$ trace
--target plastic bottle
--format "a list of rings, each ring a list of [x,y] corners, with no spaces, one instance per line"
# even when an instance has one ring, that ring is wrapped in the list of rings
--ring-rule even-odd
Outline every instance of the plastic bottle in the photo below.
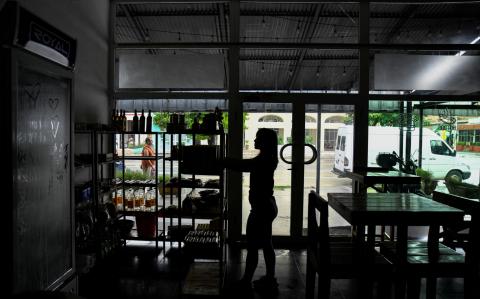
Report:
[[[139,126],[139,132],[141,133],[145,132],[145,120],[144,109],[142,109],[142,113],[140,117]]]

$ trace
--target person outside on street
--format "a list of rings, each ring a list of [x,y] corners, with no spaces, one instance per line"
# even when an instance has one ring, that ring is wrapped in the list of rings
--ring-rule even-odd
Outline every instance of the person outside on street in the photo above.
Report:
[[[251,159],[236,159],[228,158],[223,161],[223,167],[244,172],[250,172],[250,181],[249,200],[251,208],[246,227],[247,247],[246,267],[243,276],[236,287],[242,290],[247,291],[252,288],[252,279],[258,263],[258,250],[263,249],[266,268],[266,275],[259,279],[253,282],[254,288],[258,291],[266,293],[278,292],[278,284],[275,277],[275,253],[272,242],[272,224],[278,213],[278,209],[273,195],[274,179],[274,172],[277,167],[278,161],[277,147],[278,145],[276,132],[270,129],[262,128],[257,131],[254,143],[254,148],[260,150],[260,153],[255,157]]]
[[[148,176],[149,177],[153,177],[155,173],[155,160],[153,159],[151,160],[142,160],[141,162],[141,166],[140,166],[143,171],[144,175]],[[146,157],[151,156],[155,156],[155,152],[152,145],[152,140],[148,136],[145,140],[145,144],[142,151],[142,156]]]

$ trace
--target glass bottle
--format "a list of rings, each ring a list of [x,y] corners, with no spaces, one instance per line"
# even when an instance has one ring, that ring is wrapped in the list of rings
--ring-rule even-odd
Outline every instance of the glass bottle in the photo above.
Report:
[[[124,132],[127,131],[127,123],[126,112],[127,111],[123,110],[122,119],[121,118],[122,122],[122,129]]]
[[[112,127],[116,128],[115,127],[115,123],[116,113],[115,109],[112,109],[111,119],[111,123]]]
[[[151,131],[152,133],[152,121],[151,110],[149,110],[148,115],[146,119],[146,132],[150,133]]]
[[[137,115],[137,111],[135,108],[134,112],[133,121],[132,125],[133,125],[132,131],[136,133],[137,131],[138,133],[139,127],[139,120]]]
[[[139,126],[139,132],[141,133],[145,132],[145,120],[144,109],[142,109],[142,113],[140,117]]]
[[[117,130],[120,130],[119,124],[120,114],[119,110],[117,108],[115,115],[114,121],[114,125]]]
[[[135,192],[135,210],[144,210],[145,206],[144,190],[142,189],[137,189]]]

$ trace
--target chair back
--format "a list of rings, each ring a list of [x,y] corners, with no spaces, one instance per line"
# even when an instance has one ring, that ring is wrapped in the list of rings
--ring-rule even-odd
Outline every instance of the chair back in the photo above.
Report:
[[[480,202],[477,200],[464,197],[458,195],[442,193],[443,192],[433,191],[432,199],[436,201],[464,211],[468,214],[478,214],[480,211]]]
[[[328,202],[313,191],[309,192],[308,211],[308,249],[313,250],[317,258],[318,264],[323,264],[330,263],[330,247],[329,236],[328,213]]]
[[[464,249],[469,260],[470,259],[478,255],[470,248],[480,248],[480,240],[476,237],[480,231],[480,201],[477,199],[466,198],[458,195],[442,193],[434,190],[432,199],[436,201],[464,211],[466,214],[471,216],[469,221],[464,221],[456,225],[444,226],[444,230],[448,233],[448,237],[443,239],[448,239],[447,242],[452,247],[459,247]],[[465,233],[460,232],[468,228],[468,229]]]

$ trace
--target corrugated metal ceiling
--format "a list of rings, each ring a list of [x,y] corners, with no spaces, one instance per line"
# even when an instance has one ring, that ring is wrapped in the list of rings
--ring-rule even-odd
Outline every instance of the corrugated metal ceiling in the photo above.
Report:
[[[240,58],[240,88],[244,90],[308,90],[312,89],[349,90],[356,88],[358,79],[358,54],[356,50],[281,50],[271,49],[255,50],[243,49]],[[359,5],[343,3],[272,3],[242,2],[240,6],[241,11],[240,28],[240,38],[242,42],[303,42],[326,43],[354,43],[358,41],[358,25]],[[118,4],[117,9],[115,39],[117,43],[130,42],[228,42],[229,29],[228,22],[229,8],[227,3],[151,3],[149,4]],[[370,39],[372,43],[468,43],[480,34],[480,3],[460,4],[441,3],[437,4],[371,4]],[[148,50],[147,53],[160,55],[174,50]],[[227,58],[228,53],[224,50],[201,50],[206,54],[216,54],[223,51]],[[177,54],[187,50],[175,50]]]

